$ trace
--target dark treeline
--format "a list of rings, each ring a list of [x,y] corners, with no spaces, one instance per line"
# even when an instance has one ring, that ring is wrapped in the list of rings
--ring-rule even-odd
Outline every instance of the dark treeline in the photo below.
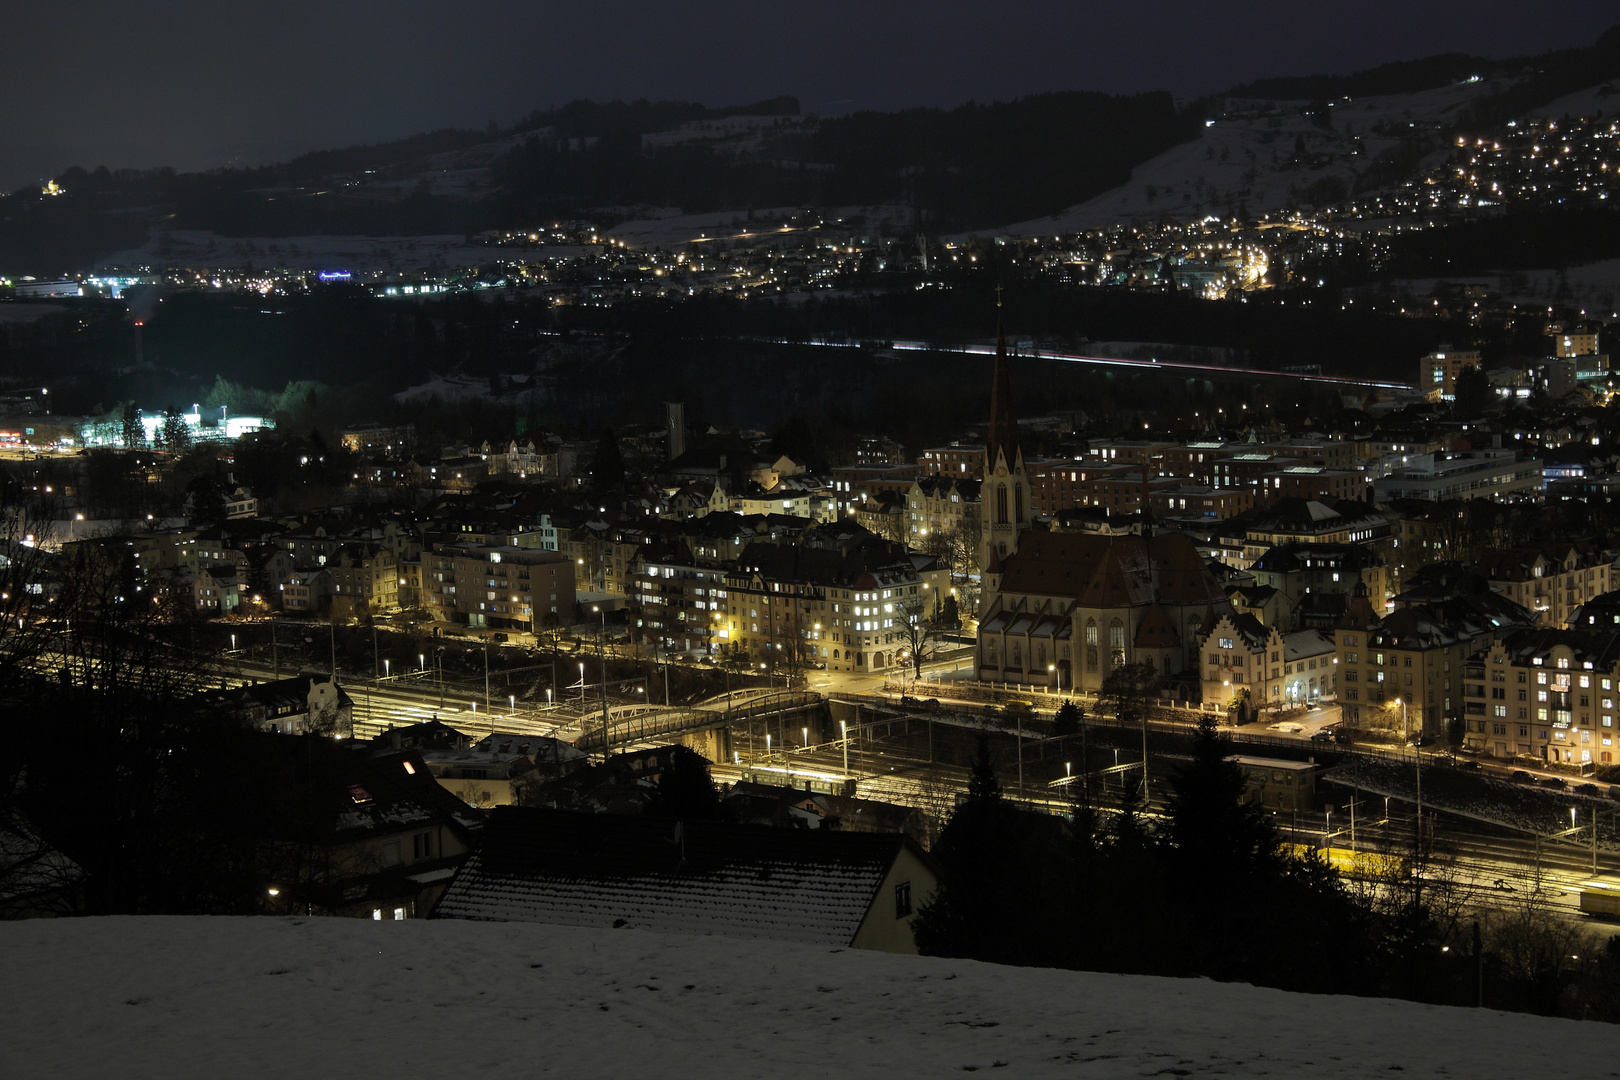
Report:
[[[902,203],[913,206],[930,230],[989,226],[1057,211],[1126,181],[1134,165],[1197,134],[1197,107],[1180,111],[1166,92],[1121,97],[1081,91],[1033,95],[1013,102],[799,120],[792,98],[717,111],[686,103],[576,103],[529,118],[515,131],[528,137],[494,162],[492,190],[477,198],[437,196],[422,182],[402,197],[372,193],[371,182],[420,174],[432,153],[463,149],[478,137],[468,132],[436,132],[393,143],[306,155],[283,166],[181,174],[167,168],[142,172],[73,168],[59,177],[68,194],[51,198],[25,188],[0,202],[0,272],[62,272],[138,242],[158,214],[176,227],[213,230],[227,236],[468,234],[616,205],[677,206],[689,211],[744,207]],[[778,118],[746,154],[691,144],[658,147],[644,144],[643,136],[693,120],[744,114]]]
[[[949,110],[918,108],[893,113],[861,112],[808,125],[782,124],[778,133],[767,128],[762,149],[744,156],[720,154],[701,146],[645,147],[635,126],[606,129],[590,145],[580,145],[559,129],[529,139],[500,162],[496,172],[508,220],[533,220],[593,205],[633,203],[680,206],[689,212],[738,207],[899,203],[915,206],[931,228],[971,228],[1048,214],[1129,180],[1131,166],[1197,134],[1197,115],[1176,109],[1168,93],[1116,97],[1098,93],[1065,92],[1035,95],[1007,103],[968,104]]]
[[[982,745],[967,797],[949,820],[933,852],[943,871],[941,891],[920,913],[914,930],[924,953],[1005,963],[1239,981],[1303,992],[1367,994],[1459,1005],[1476,1004],[1481,967],[1470,943],[1471,920],[1442,853],[1415,835],[1407,849],[1388,854],[1389,875],[1372,888],[1353,888],[1320,862],[1294,857],[1283,848],[1269,814],[1243,801],[1245,781],[1208,717],[1199,728],[1190,760],[1171,777],[1168,811],[1155,822],[1144,817],[1134,778],[1111,814],[1103,817],[1080,789],[1071,822],[1021,809],[1002,796],[988,749]],[[1529,905],[1521,912],[1484,919],[1484,995],[1492,1007],[1620,1021],[1620,938],[1594,942],[1565,929],[1558,919]]]
[[[1545,210],[1516,210],[1497,217],[1460,222],[1435,228],[1404,233],[1392,239],[1390,257],[1380,275],[1396,277],[1479,274],[1492,271],[1571,266],[1620,256],[1620,210],[1595,207],[1564,207]]]
[[[1506,85],[1471,102],[1458,125],[1467,131],[1500,125],[1541,104],[1620,76],[1620,24],[1604,32],[1591,46],[1554,50],[1537,55],[1495,59],[1452,53],[1390,63],[1346,75],[1319,75],[1266,78],[1234,87],[1222,96],[1312,102],[1325,122],[1330,122],[1324,103],[1341,98],[1413,93],[1443,87],[1474,77],[1503,80]]]

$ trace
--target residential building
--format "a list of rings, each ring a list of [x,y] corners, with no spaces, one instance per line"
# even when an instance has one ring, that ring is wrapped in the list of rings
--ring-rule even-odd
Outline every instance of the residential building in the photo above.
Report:
[[[305,673],[297,677],[249,684],[205,692],[202,697],[207,707],[244,725],[261,731],[288,734],[348,734],[352,732],[352,699],[334,679]]]
[[[1211,486],[1178,484],[1170,487],[1155,488],[1150,491],[1150,509],[1156,518],[1191,517],[1222,520],[1245,513],[1253,508],[1255,500],[1252,492],[1245,489],[1219,489]]]
[[[1350,726],[1394,730],[1408,737],[1445,734],[1448,720],[1462,716],[1464,661],[1482,646],[1527,626],[1531,617],[1526,613],[1522,622],[1508,622],[1461,597],[1440,603],[1404,606],[1379,621],[1363,595],[1357,595],[1350,614],[1335,628],[1338,694],[1343,722]]]
[[[1593,630],[1534,629],[1512,634],[1479,650],[1467,664],[1465,747],[1502,759],[1533,758],[1545,763],[1578,766],[1607,765],[1615,763],[1616,680],[1620,680],[1620,630],[1612,628]]]
[[[1535,613],[1543,627],[1561,629],[1571,625],[1571,618],[1582,605],[1609,591],[1614,586],[1612,554],[1587,542],[1550,541],[1543,543],[1490,553],[1479,563],[1478,572],[1489,581],[1491,589]]]
[[[917,460],[925,476],[946,476],[958,479],[982,479],[986,448],[981,444],[954,444],[947,446],[925,448]]]
[[[1277,589],[1282,597],[1278,609],[1282,630],[1300,629],[1298,612],[1307,602],[1307,595],[1326,593],[1349,596],[1362,586],[1380,609],[1390,594],[1388,568],[1376,551],[1366,544],[1288,543],[1271,547],[1248,569],[1257,584]]]
[[[903,546],[874,540],[845,551],[759,543],[749,544],[726,575],[724,599],[727,605],[716,636],[725,654],[790,669],[812,663],[834,670],[872,672],[896,666],[907,639],[903,627],[907,618],[926,617],[934,608],[933,592],[946,582],[930,571],[929,581]]]
[[[530,548],[468,544],[439,545],[423,556],[424,602],[439,620],[479,628],[534,630],[547,613],[571,619],[575,604],[574,571],[567,555]]]
[[[1450,400],[1455,392],[1456,381],[1462,370],[1467,367],[1483,369],[1481,355],[1478,349],[1455,349],[1443,346],[1435,351],[1422,357],[1418,362],[1417,386],[1421,391],[1439,393],[1443,399]]]
[[[1208,629],[1199,646],[1204,659],[1201,669],[1201,701],[1228,708],[1246,699],[1254,707],[1278,705],[1282,703],[1284,641],[1277,627],[1264,625],[1251,614],[1222,612]]]
[[[980,526],[980,502],[981,482],[973,479],[960,479],[947,475],[922,477],[914,482],[907,496],[905,511],[905,541],[913,549],[922,549],[928,544],[929,538],[971,533],[976,547]]]

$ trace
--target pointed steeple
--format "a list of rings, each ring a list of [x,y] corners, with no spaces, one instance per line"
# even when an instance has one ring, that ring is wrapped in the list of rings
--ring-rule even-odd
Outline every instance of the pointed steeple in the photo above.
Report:
[[[1012,467],[1018,456],[1018,429],[1010,382],[1010,375],[1001,309],[1001,288],[997,286],[997,346],[993,372],[990,418],[986,444],[987,466],[993,469],[998,452],[1004,454],[1008,467]]]

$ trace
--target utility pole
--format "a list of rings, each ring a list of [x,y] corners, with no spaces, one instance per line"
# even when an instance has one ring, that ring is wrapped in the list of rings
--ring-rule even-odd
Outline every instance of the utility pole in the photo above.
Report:
[[[601,616],[599,631],[599,658],[601,670],[602,690],[602,719],[604,738],[604,764],[608,759],[610,752],[610,741],[611,737],[605,659],[605,610],[598,608]]]
[[[374,681],[380,674],[380,665],[377,629],[374,620],[372,624],[373,634],[374,660]]]
[[[1142,711],[1142,766],[1143,770],[1142,785],[1142,803],[1144,810],[1150,805],[1149,790],[1148,738],[1147,710],[1145,706]]]
[[[491,711],[490,675],[489,658],[489,645],[487,637],[484,644],[486,707],[486,712]]]
[[[276,632],[276,623],[272,620],[272,649],[273,671],[273,678],[279,680],[279,653]]]
[[[334,686],[337,684],[337,670],[335,646],[335,617],[329,623],[331,650],[332,679]]]

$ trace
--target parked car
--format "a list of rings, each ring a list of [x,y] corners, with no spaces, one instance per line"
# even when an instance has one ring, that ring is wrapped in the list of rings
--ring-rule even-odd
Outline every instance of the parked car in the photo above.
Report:
[[[1514,770],[1510,777],[1511,782],[1515,783],[1528,784],[1534,783],[1534,777],[1529,773],[1523,770]]]
[[[1470,760],[1460,760],[1457,764],[1460,769],[1478,771],[1482,768],[1478,761]]]
[[[1602,793],[1596,785],[1589,783],[1585,783],[1575,787],[1575,793],[1589,797],[1602,797]]]
[[[1560,777],[1547,777],[1540,780],[1541,787],[1562,789],[1568,787],[1567,781]]]

